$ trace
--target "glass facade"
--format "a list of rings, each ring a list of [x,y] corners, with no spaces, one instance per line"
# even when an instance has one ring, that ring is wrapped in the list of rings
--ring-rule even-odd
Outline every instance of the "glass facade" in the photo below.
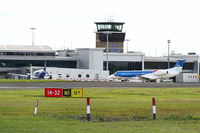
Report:
[[[21,56],[55,56],[55,53],[41,53],[35,52],[37,53],[31,52],[0,52],[0,55],[10,55],[14,56],[12,55]]]
[[[121,61],[109,61],[108,64],[108,66],[110,73],[111,74],[117,71],[128,70],[141,70],[142,66],[142,62],[135,62]],[[106,70],[106,61],[104,61],[104,70]]]
[[[131,70],[142,70],[142,62],[135,62],[119,61],[109,61],[108,66],[108,70],[109,68],[110,74],[112,74],[116,72],[116,71]],[[168,62],[144,62],[144,69],[148,70],[149,69],[167,69],[168,67]],[[184,65],[183,69],[193,70],[194,68],[194,63],[186,62]],[[175,62],[170,62],[170,68],[174,66],[177,63]],[[104,61],[104,70],[106,70],[106,61]]]
[[[144,69],[148,69],[146,70],[151,69],[167,69],[168,67],[168,62],[145,62],[144,65]],[[172,64],[174,63],[170,63],[170,67]]]
[[[144,69],[167,69],[168,67],[168,62],[145,62],[144,65]],[[183,67],[183,69],[193,70],[194,68],[194,63],[186,62],[185,63]],[[170,68],[175,67],[173,66],[177,63],[175,62],[170,62]]]
[[[0,67],[25,67],[30,66],[30,64],[33,66],[41,66],[43,67],[45,63],[45,60],[0,60]],[[47,60],[46,62],[46,66],[49,67],[55,67],[70,68],[77,68],[77,61],[59,61],[51,60]]]

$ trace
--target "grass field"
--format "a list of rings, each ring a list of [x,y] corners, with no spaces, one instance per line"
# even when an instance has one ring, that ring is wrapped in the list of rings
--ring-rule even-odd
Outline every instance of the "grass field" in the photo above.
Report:
[[[138,89],[121,89],[117,88],[115,89],[89,88],[85,90],[85,97],[91,97],[91,112],[92,122],[86,122],[86,98],[48,98],[44,97],[44,90],[0,90],[0,133],[78,133],[134,133],[200,133],[200,88],[156,88],[152,89],[148,88]],[[152,105],[151,101],[152,97],[156,97],[157,113],[157,120],[152,120]],[[33,115],[34,107],[36,100],[39,100],[38,115]]]

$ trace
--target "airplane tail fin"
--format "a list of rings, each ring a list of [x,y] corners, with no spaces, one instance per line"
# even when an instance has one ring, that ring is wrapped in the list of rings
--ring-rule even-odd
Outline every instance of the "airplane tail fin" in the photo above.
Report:
[[[178,60],[174,67],[183,67],[184,63],[186,60]]]
[[[169,69],[169,71],[170,69],[172,73],[181,73],[184,65],[184,62],[187,60],[178,60],[174,67]]]

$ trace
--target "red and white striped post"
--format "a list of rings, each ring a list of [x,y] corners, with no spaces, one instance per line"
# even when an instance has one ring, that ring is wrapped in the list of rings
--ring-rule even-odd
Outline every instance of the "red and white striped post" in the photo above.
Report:
[[[87,113],[86,111],[87,115],[87,121],[90,121],[90,98],[87,98]]]
[[[153,116],[153,120],[157,119],[156,118],[156,103],[155,98],[152,98],[152,108]]]

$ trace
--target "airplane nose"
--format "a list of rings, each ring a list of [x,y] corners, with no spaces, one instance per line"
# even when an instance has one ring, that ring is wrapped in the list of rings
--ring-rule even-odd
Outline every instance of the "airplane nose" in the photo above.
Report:
[[[108,76],[107,79],[113,79],[114,77],[113,73],[112,75]]]

